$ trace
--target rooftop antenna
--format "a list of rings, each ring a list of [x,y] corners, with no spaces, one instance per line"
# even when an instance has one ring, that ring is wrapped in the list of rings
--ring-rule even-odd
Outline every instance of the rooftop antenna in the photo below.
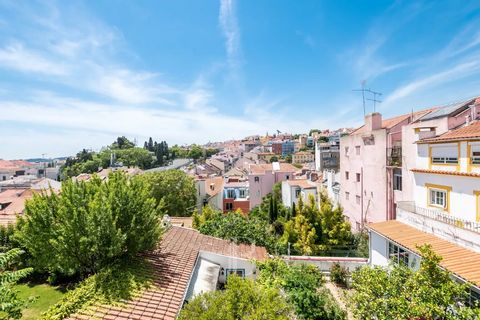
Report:
[[[362,93],[362,100],[363,106],[364,116],[366,115],[365,100],[365,91],[368,91],[368,89],[365,89],[366,80],[362,80],[361,85],[361,89],[355,89],[351,91],[355,91],[357,92],[361,91]]]
[[[382,93],[374,91],[369,89],[365,89],[365,91],[366,91],[373,94],[373,99],[368,99],[366,100],[373,101],[373,112],[377,111],[376,110],[376,102],[381,103],[382,101],[376,99],[377,96],[381,96],[382,94]]]

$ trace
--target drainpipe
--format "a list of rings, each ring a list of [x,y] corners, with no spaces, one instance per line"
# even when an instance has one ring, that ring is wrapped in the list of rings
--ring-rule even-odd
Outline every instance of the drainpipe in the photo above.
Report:
[[[364,184],[363,186],[364,180],[363,167],[361,167],[361,228],[363,232],[364,226]]]

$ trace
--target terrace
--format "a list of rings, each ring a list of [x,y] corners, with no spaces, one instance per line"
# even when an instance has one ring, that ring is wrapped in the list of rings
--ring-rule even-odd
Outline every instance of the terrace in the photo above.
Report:
[[[480,252],[480,224],[479,222],[462,219],[450,214],[437,210],[418,206],[415,202],[407,201],[397,202],[396,220],[407,224],[425,232],[436,235],[446,240],[448,240],[475,251]]]

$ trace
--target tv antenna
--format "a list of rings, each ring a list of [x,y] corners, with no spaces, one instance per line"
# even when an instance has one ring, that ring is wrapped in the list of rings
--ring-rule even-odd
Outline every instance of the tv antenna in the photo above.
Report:
[[[376,100],[377,96],[381,96],[383,94],[379,92],[378,92],[368,89],[364,90],[372,94],[373,94],[373,99],[369,99],[369,98],[366,100],[373,101],[373,110],[375,113],[376,109],[376,103],[380,103],[383,101],[379,100]]]
[[[362,80],[361,85],[361,89],[355,89],[351,91],[362,92],[362,100],[363,106],[364,116],[366,115],[365,100],[365,91],[369,90],[367,89],[365,89],[366,80]]]

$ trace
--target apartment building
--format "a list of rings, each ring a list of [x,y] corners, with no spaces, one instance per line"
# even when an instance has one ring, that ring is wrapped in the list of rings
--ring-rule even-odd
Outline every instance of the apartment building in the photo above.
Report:
[[[387,163],[388,150],[402,145],[402,127],[416,120],[422,116],[430,112],[430,110],[416,112],[384,120],[379,112],[366,115],[364,125],[349,134],[340,138],[340,182],[342,189],[340,196],[340,202],[344,209],[344,213],[350,220],[353,227],[358,230],[363,229],[365,223],[388,220],[394,217],[393,207],[388,207],[387,195],[394,186],[388,183],[388,176],[393,176],[394,169],[402,167],[398,164]]]
[[[293,180],[287,180],[282,182],[282,202],[285,207],[292,207],[293,204],[297,205],[300,198],[302,198],[303,202],[306,203],[311,194],[317,201],[318,199],[318,189],[317,185],[313,182],[307,179],[295,179]]]
[[[248,169],[249,194],[250,196],[250,209],[251,209],[260,204],[265,196],[271,192],[275,183],[293,179],[295,174],[299,170],[291,164],[285,163],[274,162],[269,164],[251,164]]]
[[[314,156],[315,160],[315,170],[319,172],[323,172],[325,170],[331,170],[338,171],[340,164],[340,151],[339,147],[340,141],[339,136],[337,136],[338,140],[332,138],[327,142],[315,142],[315,152]]]
[[[249,188],[249,182],[236,179],[237,178],[229,178],[225,183],[223,189],[223,212],[227,212],[240,210],[246,214],[250,211]]]
[[[300,164],[307,163],[311,163],[315,161],[315,156],[313,153],[306,151],[299,151],[301,152],[297,152],[292,155],[292,163],[296,163]]]
[[[480,121],[467,121],[466,124],[442,134],[429,137],[421,137],[416,143],[417,151],[413,158],[414,165],[410,170],[413,176],[412,197],[409,201],[397,201],[396,220],[375,223],[368,225],[370,236],[370,264],[386,266],[391,259],[398,262],[402,262],[414,268],[418,267],[421,259],[417,245],[430,244],[433,250],[443,258],[440,265],[452,272],[458,281],[472,283],[472,292],[476,299],[480,296],[480,272],[478,268],[480,261]]]

